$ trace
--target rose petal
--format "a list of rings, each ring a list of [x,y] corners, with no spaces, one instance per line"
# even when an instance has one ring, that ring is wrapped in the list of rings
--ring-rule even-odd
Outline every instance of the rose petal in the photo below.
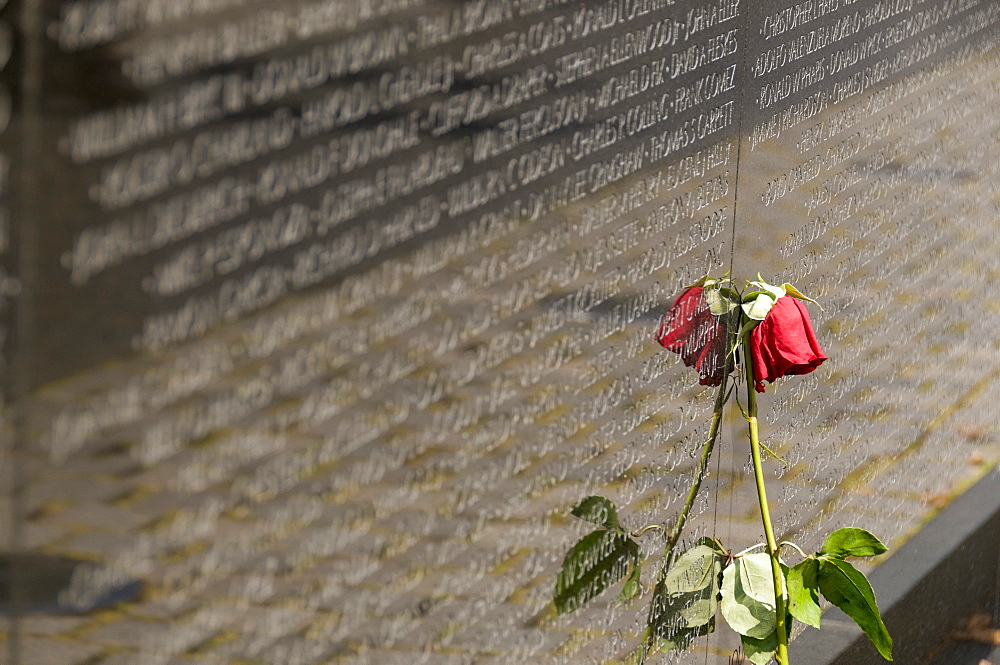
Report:
[[[758,392],[765,392],[764,381],[771,382],[784,376],[806,374],[812,371],[827,359],[819,345],[806,308],[802,302],[789,295],[778,299],[765,318],[750,334],[749,349],[752,356],[755,387]]]
[[[665,348],[679,354],[685,365],[698,371],[701,385],[718,386],[724,378],[724,368],[726,337],[723,317],[713,315],[704,296],[704,289],[700,286],[694,286],[684,290],[665,315],[654,338]]]

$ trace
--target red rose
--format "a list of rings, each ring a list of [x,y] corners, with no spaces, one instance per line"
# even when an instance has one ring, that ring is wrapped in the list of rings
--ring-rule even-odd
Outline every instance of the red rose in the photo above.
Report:
[[[779,297],[765,317],[751,332],[749,338],[749,352],[752,356],[754,381],[757,392],[765,392],[764,381],[771,382],[784,376],[808,374],[827,359],[818,343],[805,305],[799,299],[789,296]]]
[[[705,299],[703,286],[693,286],[686,289],[671,306],[661,322],[655,338],[663,347],[680,355],[685,365],[695,367],[700,376],[700,385],[718,386],[725,376],[726,331],[722,316],[713,315]]]

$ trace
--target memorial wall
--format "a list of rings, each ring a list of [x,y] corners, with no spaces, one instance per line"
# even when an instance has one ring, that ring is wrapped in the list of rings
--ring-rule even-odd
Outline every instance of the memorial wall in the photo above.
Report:
[[[760,401],[768,447],[788,463],[768,462],[778,532],[813,550],[833,527],[863,525],[896,549],[943,503],[1000,459],[997,421],[999,296],[1000,2],[963,0],[11,0],[0,4],[0,295],[6,412],[2,493],[8,566],[5,641],[9,665],[242,664],[432,665],[601,664],[627,656],[645,622],[646,603],[616,602],[611,592],[574,614],[557,618],[549,605],[559,562],[585,528],[568,510],[589,493],[614,499],[628,528],[670,521],[681,508],[708,425],[714,393],[652,339],[660,318],[682,289],[706,273],[791,283],[823,305],[811,313],[829,362],[805,378],[772,386]],[[685,538],[718,533],[737,551],[762,540],[743,429],[734,419],[724,432]],[[657,663],[727,663],[739,637],[722,629]],[[664,538],[652,532],[641,541],[646,557],[662,551]]]

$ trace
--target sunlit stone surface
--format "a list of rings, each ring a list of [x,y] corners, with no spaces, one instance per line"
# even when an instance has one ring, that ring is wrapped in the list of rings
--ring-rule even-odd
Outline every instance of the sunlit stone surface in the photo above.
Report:
[[[586,528],[567,513],[580,498],[597,492],[616,501],[629,528],[669,521],[684,502],[714,394],[651,339],[660,317],[682,288],[705,273],[792,282],[823,305],[810,311],[830,361],[811,375],[778,382],[760,399],[767,445],[789,465],[768,462],[778,529],[808,550],[838,526],[864,526],[893,546],[1000,457],[996,432],[998,279],[997,158],[1000,141],[1000,5],[975,0],[790,1],[332,0],[23,0],[0,8],[0,53],[13,52],[0,77],[0,239],[7,409],[2,522],[8,551],[86,560],[59,593],[3,632],[10,665],[280,663],[485,665],[599,663],[627,655],[645,621],[645,602],[612,603],[613,592],[571,616],[555,618],[547,608],[560,558]],[[736,551],[762,540],[741,422],[731,420],[685,537],[714,534]],[[726,663],[739,639],[722,629],[667,663]],[[664,544],[653,531],[643,539],[644,555],[658,554]]]

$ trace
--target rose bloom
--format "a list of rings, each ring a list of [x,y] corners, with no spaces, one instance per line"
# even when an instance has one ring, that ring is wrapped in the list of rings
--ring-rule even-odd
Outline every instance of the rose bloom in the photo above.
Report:
[[[692,286],[685,290],[676,300],[665,315],[654,337],[663,347],[680,355],[685,365],[696,369],[700,376],[700,385],[718,386],[724,378],[726,343],[726,329],[721,317],[712,314],[704,296],[704,289],[700,286]]]
[[[827,359],[816,338],[806,306],[799,299],[789,296],[782,296],[776,301],[766,316],[750,333],[748,352],[752,355],[754,380],[757,392],[765,392],[764,381],[771,382],[784,376],[806,374],[814,370]]]

